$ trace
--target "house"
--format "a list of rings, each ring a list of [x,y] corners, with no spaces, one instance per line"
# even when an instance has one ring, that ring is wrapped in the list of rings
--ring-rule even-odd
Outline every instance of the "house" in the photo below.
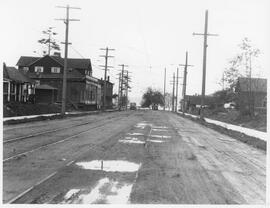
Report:
[[[248,109],[250,104],[254,110],[256,110],[265,109],[266,111],[267,101],[267,79],[259,78],[253,78],[239,77],[236,85],[235,92],[236,92],[238,96],[237,103],[239,107],[240,111],[244,111]]]
[[[113,108],[113,83],[110,82],[110,78],[108,75],[106,82],[106,108]],[[104,90],[104,80],[101,78],[99,81],[99,83],[101,87],[101,106],[103,106],[103,102]]]
[[[5,63],[3,65],[3,99],[4,103],[9,102],[28,102],[30,98],[35,92],[35,86],[34,82],[18,70],[17,68],[8,66],[7,67]]]
[[[182,98],[181,102],[183,106],[183,102],[185,101],[185,106],[186,110],[192,111],[201,106],[201,95],[186,95],[184,101]],[[211,107],[209,108],[215,107],[221,105],[217,100],[216,98],[212,96],[208,96],[206,95],[204,99],[204,103],[206,107]]]
[[[18,61],[17,65],[20,71],[26,75],[30,78],[36,82],[37,88],[36,96],[37,102],[62,102],[62,85],[64,65],[64,59],[59,56],[51,56],[47,55],[43,57],[34,57],[22,56]],[[76,108],[81,106],[95,109],[99,108],[101,100],[100,98],[101,92],[101,87],[98,79],[92,77],[92,67],[90,59],[86,59],[68,58],[67,63],[67,103],[68,103],[76,107]]]

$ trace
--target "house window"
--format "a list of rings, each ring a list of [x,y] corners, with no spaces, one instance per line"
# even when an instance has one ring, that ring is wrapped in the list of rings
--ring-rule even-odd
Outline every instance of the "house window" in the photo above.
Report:
[[[4,82],[3,85],[3,90],[4,94],[7,94],[8,93],[8,89],[9,85],[8,87],[9,83],[8,82]]]
[[[29,68],[30,67],[23,67],[23,72],[28,72]]]
[[[43,67],[41,66],[35,66],[35,72],[42,73],[43,71]]]
[[[51,73],[60,73],[60,67],[51,67]]]

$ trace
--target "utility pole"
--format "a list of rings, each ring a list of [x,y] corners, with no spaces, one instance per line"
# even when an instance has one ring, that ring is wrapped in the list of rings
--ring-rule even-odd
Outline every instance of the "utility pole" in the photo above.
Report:
[[[203,119],[204,117],[204,111],[203,113],[204,108],[205,92],[206,74],[206,66],[207,48],[207,37],[210,36],[219,36],[216,34],[208,34],[208,10],[206,10],[205,15],[205,23],[204,32],[203,34],[199,33],[193,33],[193,35],[203,35],[204,37],[203,55],[203,68],[202,85],[201,102],[200,118]]]
[[[174,112],[174,103],[175,105],[174,101],[175,102],[174,98],[175,92],[175,73],[173,73],[173,85],[172,98],[172,112]]]
[[[127,85],[126,88],[126,109],[127,111],[128,101],[128,96],[129,82],[129,73],[127,70],[127,73],[126,82],[127,80],[126,85]]]
[[[68,42],[69,24],[70,21],[80,21],[77,19],[70,19],[69,16],[69,9],[81,9],[77,7],[71,7],[68,5],[66,6],[57,6],[57,8],[62,8],[66,9],[66,18],[64,19],[55,19],[58,20],[64,21],[65,25],[66,23],[65,39],[65,43],[64,41],[65,47],[65,54],[64,63],[63,80],[62,97],[62,102],[61,115],[63,116],[65,115],[66,103],[66,97],[67,73],[67,66],[68,50],[68,46],[70,43]]]
[[[119,78],[118,91],[118,108],[120,111],[120,92],[121,78],[121,72],[118,74],[119,76],[118,80]]]
[[[166,101],[165,97],[166,93],[166,69],[165,67],[164,74],[164,109],[163,109],[165,112],[165,105]]]
[[[183,82],[182,95],[182,106],[183,110],[182,108],[183,113],[185,113],[185,107],[186,109],[185,102],[186,92],[187,72],[187,68],[190,66],[194,66],[192,65],[188,65],[188,53],[186,50],[186,60],[184,65],[182,64],[180,64],[180,66],[184,66],[184,78]]]
[[[128,65],[122,64],[120,65],[118,65],[122,67],[121,74],[121,81],[120,94],[120,98],[119,96],[121,103],[120,101],[119,110],[121,110],[121,108],[123,105],[123,89],[124,75],[125,67],[128,67]]]
[[[103,106],[102,110],[105,111],[106,109],[106,103],[107,87],[107,69],[109,68],[113,68],[112,66],[108,66],[108,58],[110,57],[111,58],[114,56],[110,56],[108,54],[109,49],[111,51],[116,50],[114,49],[110,49],[107,47],[105,48],[100,48],[100,50],[105,50],[106,52],[106,54],[104,55],[99,56],[101,57],[105,57],[105,66],[101,65],[99,66],[104,67],[105,72],[104,73],[104,84],[103,89],[104,87],[103,92]]]
[[[175,112],[177,112],[178,100],[178,87],[179,73],[179,69],[177,66],[177,70],[176,83],[176,101],[175,108]]]

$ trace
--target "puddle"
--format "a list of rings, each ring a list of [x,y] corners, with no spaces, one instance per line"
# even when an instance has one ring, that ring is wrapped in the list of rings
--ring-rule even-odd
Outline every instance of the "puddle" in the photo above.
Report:
[[[162,143],[166,141],[158,140],[148,140],[149,142],[158,143]]]
[[[171,136],[161,135],[150,135],[150,137],[156,138],[160,138],[167,139],[171,138]]]
[[[139,144],[143,144],[146,142],[136,139],[138,138],[132,137],[125,137],[124,141],[123,139],[118,141],[121,143],[126,143]]]
[[[70,190],[64,197],[64,201],[62,201],[62,204],[72,204],[70,203],[77,204],[124,204],[129,203],[129,198],[132,188],[133,184],[124,182],[120,182],[116,180],[109,179],[108,177],[99,180],[96,186],[90,191],[86,189],[85,190],[75,189]]]
[[[144,134],[140,133],[129,133],[126,135],[137,136],[144,136]]]
[[[135,172],[139,169],[141,164],[120,160],[92,160],[94,161],[86,162],[78,162],[75,164],[84,169],[93,170],[100,170],[108,172]]]

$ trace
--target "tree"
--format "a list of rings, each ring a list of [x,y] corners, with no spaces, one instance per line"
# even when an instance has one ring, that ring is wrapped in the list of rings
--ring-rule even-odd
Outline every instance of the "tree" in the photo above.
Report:
[[[223,76],[221,80],[221,83],[226,83],[228,89],[229,88],[234,89],[236,85],[238,77],[244,77],[242,76],[250,77],[251,79],[252,71],[252,60],[257,57],[260,53],[260,50],[252,47],[251,42],[248,38],[244,38],[241,44],[239,44],[240,53],[238,54],[233,58],[229,61],[229,65],[225,70]]]
[[[165,108],[168,108],[170,110],[172,106],[172,95],[169,93],[165,93]]]
[[[230,66],[229,67],[225,69],[224,74],[222,80],[223,84],[225,81],[230,89],[235,89],[238,78],[241,77],[245,76],[245,77],[249,78],[249,80],[247,84],[249,93],[248,94],[248,114],[251,116],[255,115],[254,114],[254,94],[252,91],[251,83],[252,73],[252,61],[260,54],[260,50],[256,48],[252,47],[251,42],[248,38],[244,38],[241,44],[240,45],[239,43],[240,53],[229,62]]]
[[[157,90],[153,89],[150,86],[143,95],[141,105],[143,107],[148,107],[153,104],[159,104],[160,106],[164,106],[164,98],[161,92]]]
[[[48,27],[50,28],[44,31],[42,31],[42,32],[46,37],[39,40],[38,39],[38,43],[42,44],[43,45],[47,45],[48,49],[48,50],[47,54],[50,55],[51,51],[51,50],[60,51],[60,47],[56,41],[57,40],[53,39],[53,35],[54,36],[58,34],[52,31],[53,27]],[[46,54],[46,52],[43,53]]]

